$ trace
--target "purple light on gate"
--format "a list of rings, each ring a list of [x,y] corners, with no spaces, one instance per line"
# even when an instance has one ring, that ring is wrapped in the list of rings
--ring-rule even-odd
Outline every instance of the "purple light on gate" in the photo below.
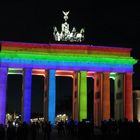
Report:
[[[22,104],[22,113],[23,121],[27,123],[31,122],[30,121],[31,109],[31,91],[32,87],[31,89],[32,81],[32,69],[28,69],[28,68],[24,70],[24,74],[23,89]]]
[[[6,87],[7,81],[7,75],[8,71],[7,68],[0,68],[0,124],[5,124],[6,116],[6,91],[7,85]]]

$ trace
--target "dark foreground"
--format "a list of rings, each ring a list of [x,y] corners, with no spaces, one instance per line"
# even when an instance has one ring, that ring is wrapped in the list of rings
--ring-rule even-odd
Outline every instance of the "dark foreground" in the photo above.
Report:
[[[109,139],[114,140],[119,140],[123,138],[124,139],[128,138],[129,139],[135,139],[136,137],[135,135],[134,137],[127,135],[122,135],[122,136],[114,134],[102,134],[101,130],[97,128],[94,129],[94,131],[93,135],[89,137],[89,135],[86,139],[86,137],[79,137],[75,135],[74,136],[66,134],[58,134],[58,132],[56,128],[53,128],[51,134],[50,133],[50,138],[44,138],[44,134],[42,133],[36,135],[36,138],[32,138],[31,134],[29,134],[27,140],[107,140],[105,139],[111,140]],[[10,138],[10,140],[19,140],[16,137],[14,138]],[[4,139],[0,139],[1,140],[8,140],[7,136],[6,135]],[[22,140],[25,139],[20,137],[21,140]]]
[[[55,126],[50,124],[50,122],[35,122],[28,124],[25,123],[25,122],[21,124],[15,125],[14,126],[12,122],[9,122],[7,126],[2,126],[4,125],[0,124],[0,140],[71,140],[84,139],[91,140],[93,139],[94,131],[93,133],[94,128],[93,123],[85,122],[86,121],[76,123],[72,120],[68,121],[70,122],[60,122],[56,125]]]
[[[102,140],[107,139],[116,140],[129,138],[127,139],[134,139],[138,137],[140,137],[140,124],[137,120],[133,120],[135,121],[131,122],[126,119],[122,121],[121,120],[117,122],[113,120],[105,121],[102,122],[100,127],[95,127],[92,122],[84,122],[86,121],[76,123],[72,120],[66,123],[62,122],[59,122],[56,126],[52,126],[49,122],[45,122],[26,124],[27,123],[19,124],[19,125],[15,127],[10,121],[7,127],[0,124],[0,140],[97,140],[101,139]]]
[[[12,138],[13,137],[9,138],[7,137],[9,136],[5,135],[5,138],[2,139],[1,137],[0,140],[21,140],[19,139],[24,140],[77,140],[82,139],[80,140],[84,140],[86,139],[84,137],[82,138],[78,138],[78,136],[76,135],[60,134],[58,134],[58,132],[56,128],[53,128],[49,138],[48,138],[46,134],[46,138],[45,138],[43,133],[41,132],[37,134],[33,139],[32,136],[33,138],[32,134],[29,134],[27,138],[22,137],[22,136],[19,138],[16,137]],[[89,137],[87,137],[89,138],[85,140],[92,140],[93,140],[93,135]]]

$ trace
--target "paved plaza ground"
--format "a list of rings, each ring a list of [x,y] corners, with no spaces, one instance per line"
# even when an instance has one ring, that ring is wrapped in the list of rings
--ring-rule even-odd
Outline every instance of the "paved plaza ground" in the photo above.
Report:
[[[77,136],[70,136],[72,135],[63,134],[59,135],[56,128],[53,128],[51,133],[50,140],[79,140]],[[87,140],[91,140],[95,139],[96,136],[100,135],[100,130],[98,129],[94,129],[94,135],[89,138],[91,139],[85,139]],[[36,140],[44,140],[43,134],[44,133],[39,133],[41,134],[37,135]],[[30,135],[29,134],[28,140],[32,140]],[[16,138],[13,140],[18,140]],[[49,140],[47,138],[45,140]],[[7,140],[7,138],[4,139]]]

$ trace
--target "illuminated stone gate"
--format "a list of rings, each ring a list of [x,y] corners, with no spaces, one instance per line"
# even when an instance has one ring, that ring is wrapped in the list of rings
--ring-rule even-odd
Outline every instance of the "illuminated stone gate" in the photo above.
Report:
[[[23,74],[23,83],[22,106],[22,120],[29,123],[30,119],[31,109],[31,95],[32,75],[44,75],[44,118],[54,123],[56,114],[55,112],[56,104],[56,76],[69,76],[73,78],[72,113],[73,119],[78,120],[87,119],[87,77],[91,77],[94,78],[94,94],[93,103],[94,121],[95,125],[100,125],[101,120],[105,120],[110,118],[110,78],[114,79],[114,110],[115,119],[126,118],[132,121],[133,117],[132,92],[132,82],[133,66],[137,61],[130,56],[131,50],[130,48],[120,48],[101,46],[84,45],[70,44],[45,44],[13,42],[1,42],[0,61],[0,123],[4,124],[6,116],[6,98],[7,78],[7,74]]]

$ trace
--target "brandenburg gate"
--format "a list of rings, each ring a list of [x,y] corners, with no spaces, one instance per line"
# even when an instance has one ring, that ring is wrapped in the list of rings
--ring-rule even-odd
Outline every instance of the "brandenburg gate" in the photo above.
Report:
[[[30,122],[31,106],[31,98],[32,75],[44,75],[44,118],[52,123],[55,123],[56,111],[56,76],[67,76],[72,77],[73,81],[72,106],[72,116],[74,120],[78,120],[80,121],[87,118],[87,77],[91,77],[94,79],[93,90],[94,88],[93,99],[93,118],[95,125],[99,125],[102,120],[106,120],[110,118],[110,78],[114,79],[114,118],[117,120],[121,118],[126,118],[129,120],[133,120],[132,84],[133,66],[137,61],[130,56],[131,48],[123,48],[103,46],[86,45],[70,44],[45,44],[31,43],[13,42],[1,41],[0,44],[0,123],[5,124],[6,114],[6,100],[7,78],[8,74],[23,74],[23,82],[22,87],[23,87],[21,100],[22,102],[22,120],[28,123]]]

